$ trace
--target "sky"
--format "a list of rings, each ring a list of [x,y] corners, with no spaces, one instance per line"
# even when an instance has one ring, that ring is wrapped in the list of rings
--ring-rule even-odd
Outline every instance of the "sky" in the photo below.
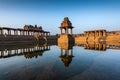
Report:
[[[58,27],[60,27],[61,22],[63,21],[64,17],[68,17],[72,23],[73,27],[74,25],[73,33],[76,34],[83,33],[84,31],[100,29],[105,29],[109,31],[116,30],[120,30],[120,0],[0,0],[0,26],[3,27],[22,28],[25,24],[28,25],[35,25],[42,26],[44,30],[52,32],[50,33],[52,34],[56,34],[60,33],[60,31]]]

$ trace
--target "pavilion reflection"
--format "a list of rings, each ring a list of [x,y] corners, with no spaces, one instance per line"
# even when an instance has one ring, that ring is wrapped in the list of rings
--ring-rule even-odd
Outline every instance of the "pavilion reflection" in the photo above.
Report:
[[[75,45],[82,47],[84,47],[84,49],[92,50],[105,51],[108,49],[115,49],[120,50],[120,45],[118,44],[111,44],[113,45],[109,44],[108,44],[104,42],[94,43],[96,42],[88,42],[84,43],[78,43]]]
[[[72,61],[73,56],[74,58],[73,53],[73,44],[58,44],[58,45],[60,48],[60,56],[58,57],[60,57],[62,62],[63,62],[65,67],[69,67],[69,66]]]
[[[39,44],[35,45],[17,45],[15,48],[13,44],[13,47],[11,44],[11,47],[7,46],[5,47],[1,47],[0,50],[0,58],[6,58],[15,56],[19,56],[24,55],[24,57],[28,59],[36,57],[35,58],[39,57],[37,56],[42,56],[45,51],[49,51],[50,50],[50,46],[46,44]]]
[[[106,51],[106,44],[96,43],[94,44],[85,44],[85,49],[93,50]]]

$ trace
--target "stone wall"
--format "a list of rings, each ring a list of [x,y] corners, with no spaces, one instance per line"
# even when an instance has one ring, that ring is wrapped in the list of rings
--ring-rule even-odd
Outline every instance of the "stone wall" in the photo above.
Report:
[[[110,45],[120,45],[120,34],[110,34],[108,35],[107,35],[106,39],[106,43]]]
[[[83,34],[81,35],[77,35],[75,38],[75,43],[83,44],[88,43],[93,44],[91,43],[95,44],[93,43],[105,42],[106,44],[113,45],[120,45],[120,31],[114,31],[103,33],[106,35],[100,36],[102,35],[95,36],[97,35],[92,35],[93,30],[91,33],[89,30],[89,34],[85,35],[87,34],[85,32],[83,36]],[[97,31],[98,31],[98,30],[97,29]]]
[[[18,36],[12,35],[8,35],[6,36],[0,35],[0,44],[22,44],[26,43],[31,44],[38,43],[42,44],[40,43],[56,43],[57,45],[57,42],[58,36],[52,35],[54,36],[41,36],[38,38],[37,38],[33,36],[24,36],[20,35]]]

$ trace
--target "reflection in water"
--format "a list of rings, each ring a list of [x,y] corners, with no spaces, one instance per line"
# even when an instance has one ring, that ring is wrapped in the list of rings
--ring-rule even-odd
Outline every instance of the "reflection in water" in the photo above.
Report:
[[[4,47],[0,47],[0,57],[1,55],[0,62],[0,80],[120,80],[119,74],[120,74],[119,68],[120,66],[120,57],[119,59],[120,54],[120,50],[112,50],[118,48],[119,49],[120,47],[115,45],[109,46],[111,45],[100,43],[102,44],[93,44],[87,43],[89,44],[76,44],[80,46],[74,46],[73,48],[73,44],[58,44],[58,46],[51,46],[47,44],[37,45],[20,45],[15,46],[9,45]],[[103,54],[97,54],[99,53],[105,53]],[[86,49],[90,49],[91,50],[86,50]],[[111,50],[106,50],[106,49],[110,49]],[[43,57],[38,57],[38,56],[42,56]],[[41,55],[45,54],[44,55],[44,56]],[[93,51],[96,50],[98,51]],[[15,56],[17,57],[12,57]]]
[[[85,44],[85,49],[96,50],[105,51],[106,49],[106,44]]]
[[[44,45],[38,45],[38,43],[35,47],[35,45],[22,45],[25,47],[20,46],[15,47],[17,48],[12,47],[14,48],[10,47],[2,48],[0,51],[0,58],[5,58],[9,57],[16,56],[24,55],[25,58],[33,58],[33,57],[37,58],[38,56],[42,56],[42,54],[46,51],[50,50],[50,46],[49,46],[45,44],[46,45],[42,44]]]
[[[61,60],[64,64],[65,68],[66,66],[67,68],[72,61],[73,56],[74,58],[73,53],[73,45],[71,44],[72,45],[68,44],[59,44],[60,50],[60,56]]]
[[[84,49],[92,50],[105,51],[107,50],[105,49],[115,49],[120,50],[120,45],[117,45],[113,44],[115,45],[111,45],[104,43],[94,43],[96,42],[92,43],[94,42],[90,43],[86,42],[85,44],[81,44],[79,43],[75,45],[79,46],[84,47]]]

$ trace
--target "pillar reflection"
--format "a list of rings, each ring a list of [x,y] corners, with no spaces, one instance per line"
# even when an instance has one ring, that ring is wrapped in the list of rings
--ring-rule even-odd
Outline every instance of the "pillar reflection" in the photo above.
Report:
[[[63,62],[65,67],[69,67],[69,66],[72,61],[73,56],[74,58],[73,53],[73,44],[58,44],[58,45],[60,48],[60,56],[58,57],[60,57],[62,62]]]
[[[39,56],[42,56],[45,51],[49,51],[50,50],[50,46],[46,44],[45,45],[41,44],[39,45],[35,46],[37,45],[17,45],[17,47],[16,47],[9,45],[10,46],[0,48],[0,58],[5,58],[15,56],[25,55],[23,56],[27,59],[36,58]]]

